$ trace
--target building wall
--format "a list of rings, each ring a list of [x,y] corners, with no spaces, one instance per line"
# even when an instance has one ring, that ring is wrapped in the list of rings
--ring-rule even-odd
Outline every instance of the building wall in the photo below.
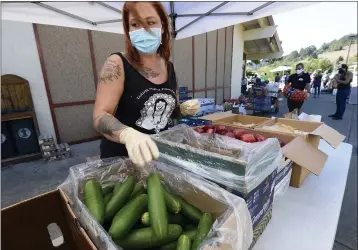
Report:
[[[42,72],[36,43],[33,30],[33,25],[30,23],[1,20],[1,46],[2,56],[1,75],[12,74],[20,76],[28,81],[35,109],[40,132],[44,134],[55,134],[47,95]]]
[[[6,53],[3,57],[3,65],[8,73],[14,73],[29,80],[38,117],[41,133],[57,133],[61,142],[79,142],[98,137],[98,133],[92,128],[92,114],[98,73],[107,57],[113,52],[124,52],[124,39],[123,35],[97,31],[92,31],[47,25],[34,25],[26,23],[3,21],[3,35],[5,42],[3,41],[2,50]],[[173,42],[173,53],[172,57],[177,74],[179,87],[188,87],[194,98],[206,97],[215,98],[218,104],[222,103],[223,99],[231,96],[233,27],[229,27]],[[45,86],[48,86],[50,94],[50,102],[46,95]],[[42,76],[40,60],[43,62],[45,77]],[[40,53],[35,49],[38,42]],[[51,118],[51,111],[54,117],[54,123]],[[24,62],[22,55],[27,55]]]

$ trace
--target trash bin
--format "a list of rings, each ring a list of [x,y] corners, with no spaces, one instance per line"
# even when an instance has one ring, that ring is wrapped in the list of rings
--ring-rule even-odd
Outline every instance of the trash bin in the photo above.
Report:
[[[1,159],[5,159],[9,158],[14,157],[18,154],[17,153],[16,149],[12,135],[10,126],[9,126],[8,122],[1,122]]]
[[[11,121],[11,125],[13,137],[15,141],[17,149],[20,155],[30,154],[40,152],[37,136],[32,119],[26,118],[28,119],[23,119],[15,120]]]

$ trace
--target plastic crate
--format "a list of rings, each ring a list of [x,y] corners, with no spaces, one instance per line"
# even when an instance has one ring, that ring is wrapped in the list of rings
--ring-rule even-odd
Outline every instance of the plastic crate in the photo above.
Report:
[[[257,97],[253,98],[253,110],[256,111],[270,111],[272,107],[272,101],[271,97],[262,97],[260,98]]]

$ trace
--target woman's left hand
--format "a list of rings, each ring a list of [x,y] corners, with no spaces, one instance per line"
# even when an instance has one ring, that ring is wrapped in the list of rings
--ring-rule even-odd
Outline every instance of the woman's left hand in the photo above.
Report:
[[[198,100],[194,99],[195,100],[189,100],[181,104],[180,107],[181,114],[185,116],[191,116],[197,114],[200,110],[200,104]]]

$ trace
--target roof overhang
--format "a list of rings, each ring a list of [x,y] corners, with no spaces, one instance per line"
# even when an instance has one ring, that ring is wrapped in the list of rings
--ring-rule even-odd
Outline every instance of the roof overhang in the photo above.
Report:
[[[242,23],[301,7],[313,4],[310,2],[230,2],[162,2],[168,13],[171,18],[173,33],[176,39],[181,39]],[[1,2],[2,19],[61,26],[93,30],[97,30],[116,33],[123,33],[121,12],[124,2]]]

